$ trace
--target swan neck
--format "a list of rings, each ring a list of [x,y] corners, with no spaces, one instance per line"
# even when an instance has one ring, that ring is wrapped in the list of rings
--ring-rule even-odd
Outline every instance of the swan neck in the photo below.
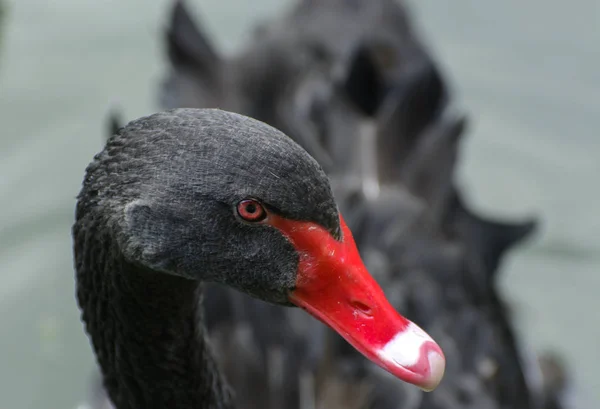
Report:
[[[202,285],[195,281],[146,270],[128,263],[110,251],[78,252],[76,246],[77,282],[77,295],[83,319],[103,375],[104,384],[116,409],[163,409],[168,407],[187,408],[232,409],[231,398],[207,343],[202,318]]]

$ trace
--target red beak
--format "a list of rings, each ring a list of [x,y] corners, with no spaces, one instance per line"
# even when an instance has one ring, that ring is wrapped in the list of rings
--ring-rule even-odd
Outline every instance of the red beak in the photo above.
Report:
[[[343,242],[335,240],[331,234],[322,227],[313,223],[295,221],[274,217],[269,222],[287,236],[301,256],[295,289],[289,296],[290,301],[308,312],[335,330],[365,356],[397,377],[426,391],[435,389],[443,377],[445,366],[445,358],[441,349],[429,335],[416,325],[399,314],[388,302],[381,288],[368,272],[361,259],[350,231],[340,214]]]

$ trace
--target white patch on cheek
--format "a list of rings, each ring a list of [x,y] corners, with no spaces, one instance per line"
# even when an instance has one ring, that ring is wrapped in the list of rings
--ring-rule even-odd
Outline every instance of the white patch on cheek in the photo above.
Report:
[[[415,324],[411,322],[405,330],[396,335],[384,346],[380,352],[381,357],[387,360],[392,361],[403,367],[410,367],[414,365],[420,360],[421,354],[421,348],[425,342],[434,342],[432,338],[424,331]]]

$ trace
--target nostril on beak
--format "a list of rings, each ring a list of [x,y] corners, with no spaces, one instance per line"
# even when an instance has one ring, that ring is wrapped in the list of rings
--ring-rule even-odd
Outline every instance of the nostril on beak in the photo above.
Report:
[[[359,301],[354,300],[350,303],[354,309],[364,315],[371,317],[372,315],[372,309],[367,305]]]

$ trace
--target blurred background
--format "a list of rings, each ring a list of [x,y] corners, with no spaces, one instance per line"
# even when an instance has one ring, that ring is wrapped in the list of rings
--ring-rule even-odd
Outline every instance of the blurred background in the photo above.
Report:
[[[598,293],[600,286],[600,143],[598,137],[600,110],[600,2],[594,0],[563,2],[527,1],[482,2],[474,0],[424,1],[410,3],[418,28],[450,81],[455,97],[471,116],[472,126],[461,151],[460,182],[476,209],[511,218],[538,215],[543,223],[535,238],[508,255],[501,276],[503,295],[512,307],[512,315],[525,340],[538,350],[550,349],[562,354],[576,379],[581,407],[600,408],[600,352],[600,304]],[[102,146],[108,110],[114,106],[123,107],[127,120],[157,111],[156,86],[164,70],[161,34],[169,1],[18,0],[3,3],[0,58],[0,117],[4,127],[0,143],[0,407],[14,409],[74,408],[88,390],[94,361],[75,303],[70,231],[75,201],[86,165]],[[189,8],[198,14],[221,50],[233,53],[259,20],[276,15],[288,6],[288,1],[189,0]]]

